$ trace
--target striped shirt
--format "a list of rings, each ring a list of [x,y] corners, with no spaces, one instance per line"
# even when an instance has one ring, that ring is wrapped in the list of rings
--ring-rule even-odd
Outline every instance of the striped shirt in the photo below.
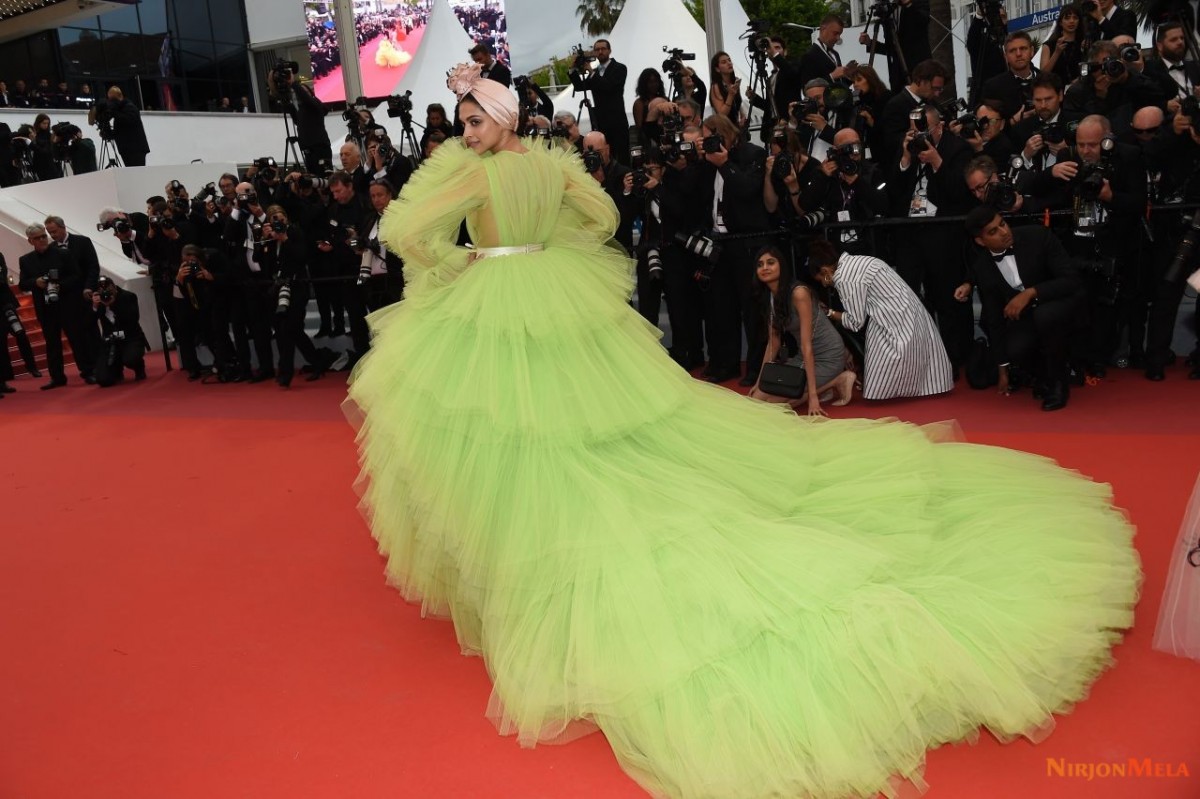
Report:
[[[886,262],[873,257],[842,254],[834,274],[834,284],[844,304],[843,324],[848,330],[859,331],[871,320],[866,329],[863,395],[865,399],[923,396],[949,392],[953,386],[951,365],[936,327],[921,301],[899,275]]]

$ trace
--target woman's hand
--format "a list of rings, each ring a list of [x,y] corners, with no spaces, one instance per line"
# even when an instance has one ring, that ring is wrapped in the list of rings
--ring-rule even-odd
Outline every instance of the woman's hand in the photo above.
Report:
[[[810,392],[808,403],[807,414],[810,416],[823,416],[827,417],[828,413],[821,407],[819,397],[815,395],[815,392]]]

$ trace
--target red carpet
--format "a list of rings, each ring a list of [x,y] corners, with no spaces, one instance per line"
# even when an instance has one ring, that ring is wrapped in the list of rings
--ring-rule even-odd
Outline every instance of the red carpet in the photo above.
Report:
[[[26,378],[0,404],[4,522],[0,550],[0,693],[0,795],[3,799],[285,797],[637,797],[645,795],[617,767],[600,734],[563,746],[521,750],[483,717],[490,686],[481,661],[460,656],[450,623],[424,619],[383,582],[381,561],[354,504],[355,453],[351,430],[339,414],[345,386],[335,377],[283,391],[272,385],[196,386],[154,364],[148,382],[100,391],[73,379],[68,389],[42,393]],[[976,746],[945,747],[928,756],[929,799],[1200,798],[1199,664],[1150,650],[1170,548],[1200,465],[1200,436],[1193,418],[1200,386],[1175,368],[1160,385],[1120,371],[1099,386],[1077,390],[1067,411],[1044,415],[1027,395],[1006,398],[965,389],[948,398],[832,409],[834,415],[891,415],[918,422],[957,418],[970,440],[1042,453],[1115,486],[1117,499],[1136,522],[1147,578],[1135,629],[1116,651],[1118,663],[1043,745],[1000,745],[984,733]],[[1151,764],[1147,776],[1104,776],[1107,764]],[[1054,773],[1059,762],[1070,769],[1099,766],[1094,779]]]
[[[375,60],[378,44],[385,37],[381,34],[360,47],[359,56],[363,95],[372,98],[378,98],[392,94],[412,62],[388,68],[378,65]],[[341,102],[346,100],[341,66],[314,82],[314,93],[322,102],[331,103]],[[404,39],[397,42],[396,47],[415,57],[427,26],[422,26],[415,29]]]

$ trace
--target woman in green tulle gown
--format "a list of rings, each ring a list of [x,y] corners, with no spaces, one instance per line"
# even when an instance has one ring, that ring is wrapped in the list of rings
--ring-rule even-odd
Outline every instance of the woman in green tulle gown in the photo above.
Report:
[[[373,315],[374,347],[355,369],[348,403],[358,417],[365,507],[391,582],[426,613],[450,616],[464,651],[482,656],[495,686],[488,714],[524,746],[602,730],[622,766],[652,793],[674,797],[865,797],[909,779],[918,783],[925,750],[987,729],[1002,738],[1042,736],[1111,662],[1111,649],[1131,622],[1141,576],[1130,524],[1111,504],[1110,489],[1029,454],[944,440],[903,422],[811,420],[690,378],[662,350],[655,330],[627,305],[631,282],[628,258],[607,243],[618,222],[615,208],[575,156],[517,139],[515,98],[464,66],[450,77],[467,132],[437,149],[384,214],[383,238],[406,261],[407,298]],[[463,219],[477,250],[454,246]]]

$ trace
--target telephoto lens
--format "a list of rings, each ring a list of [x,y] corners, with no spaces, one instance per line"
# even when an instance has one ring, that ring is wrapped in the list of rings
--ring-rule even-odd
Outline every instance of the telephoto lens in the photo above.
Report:
[[[13,334],[16,335],[24,332],[24,328],[16,311],[11,308],[6,308],[4,314],[7,322]]]
[[[368,281],[371,276],[371,265],[369,261],[367,261],[360,266],[357,279],[357,285],[362,286]]]
[[[647,261],[648,273],[651,280],[661,280],[663,276],[663,264],[660,252],[657,248],[649,248],[646,253]]]
[[[277,300],[276,313],[280,315],[286,314],[290,308],[291,302],[291,287],[290,282],[283,282],[279,288]]]

